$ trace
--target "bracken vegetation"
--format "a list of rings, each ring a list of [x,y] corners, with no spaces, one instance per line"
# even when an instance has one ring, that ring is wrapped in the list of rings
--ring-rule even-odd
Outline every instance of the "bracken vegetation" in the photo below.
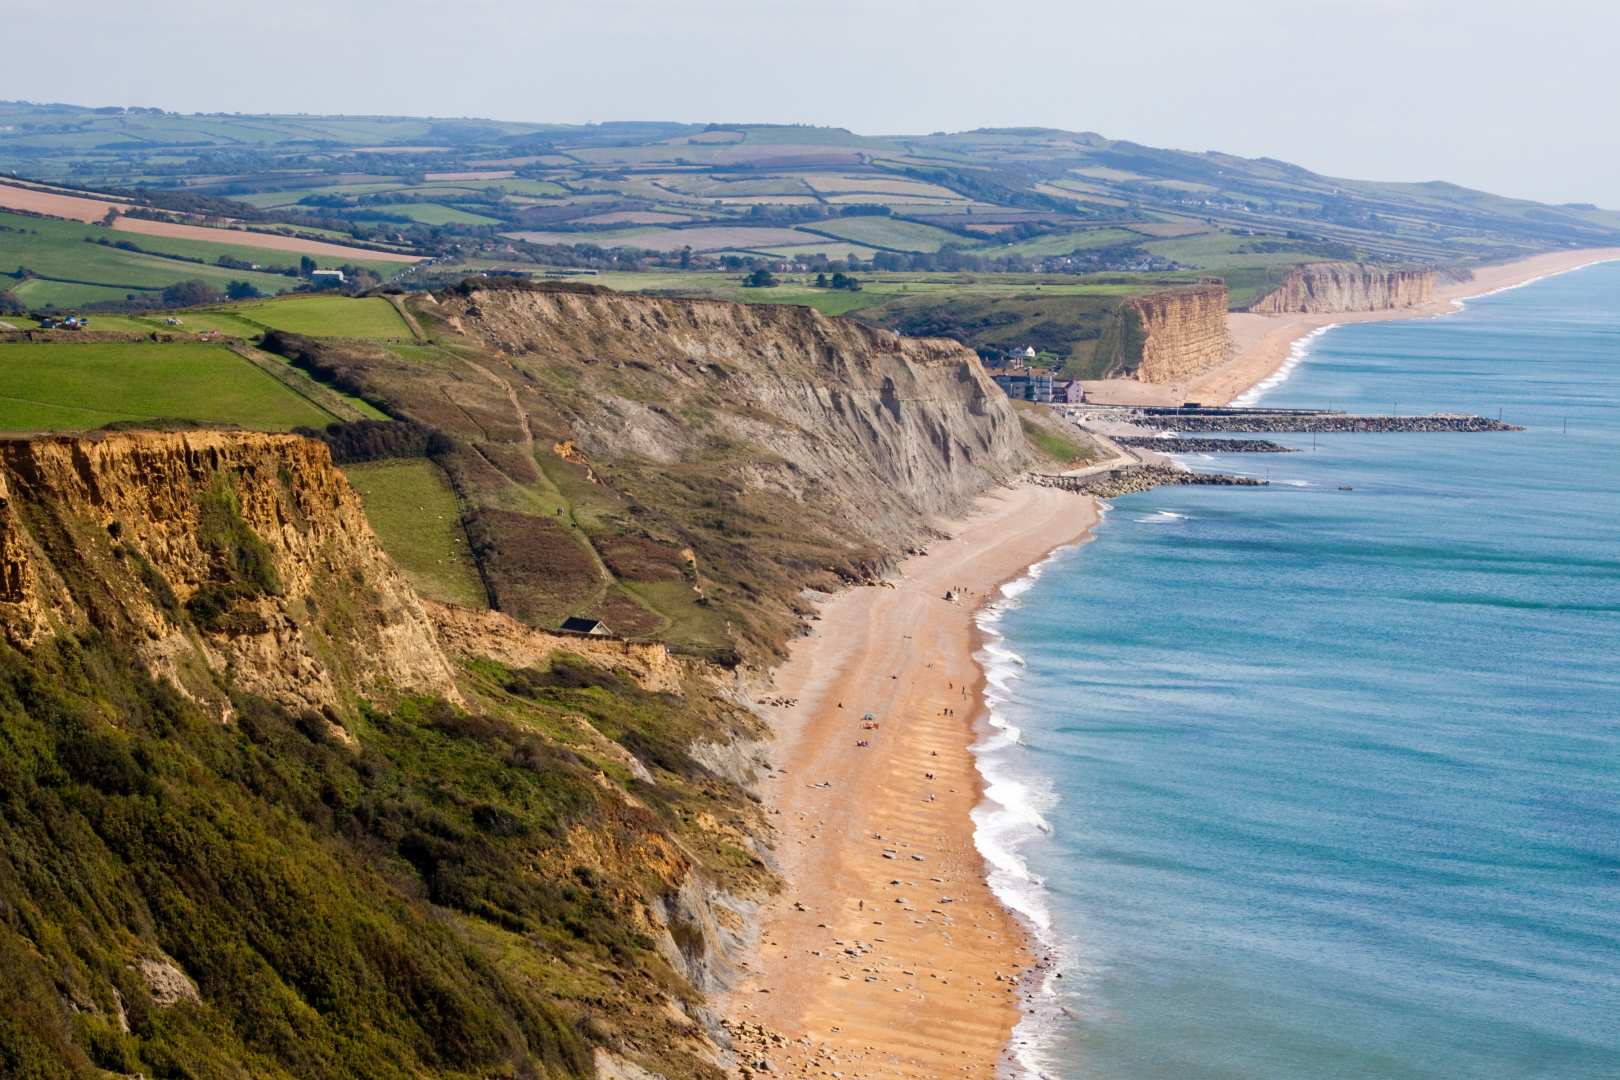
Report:
[[[28,657],[0,646],[0,967],[0,1076],[99,1076],[97,1069],[159,1077],[268,1076],[589,1076],[591,1043],[634,1049],[638,1035],[620,1029],[636,998],[682,986],[643,926],[623,917],[629,899],[666,886],[657,863],[605,865],[567,842],[581,828],[679,860],[669,839],[698,804],[738,796],[688,757],[675,735],[697,722],[680,699],[647,693],[582,661],[559,659],[549,671],[482,669],[492,691],[525,718],[466,712],[440,701],[418,700],[364,717],[358,748],[340,741],[325,718],[238,697],[238,722],[222,726],[167,686],[132,676],[133,663],[108,642],[63,640]],[[620,779],[643,797],[634,811],[598,783],[601,766],[559,740],[568,713],[588,715],[608,737],[643,757],[659,780]],[[175,993],[142,976],[143,965],[172,965],[196,986]],[[508,946],[528,954],[519,966],[501,960]]]

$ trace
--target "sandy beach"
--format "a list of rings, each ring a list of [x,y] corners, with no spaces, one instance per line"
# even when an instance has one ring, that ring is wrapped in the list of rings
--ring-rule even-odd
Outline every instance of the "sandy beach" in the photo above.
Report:
[[[726,1010],[735,1021],[761,1024],[787,1041],[764,1054],[778,1074],[892,1077],[990,1076],[1020,1015],[1018,974],[1032,962],[1022,927],[988,890],[969,815],[983,792],[970,747],[981,705],[982,675],[973,659],[978,633],[972,615],[998,588],[1055,548],[1080,540],[1096,521],[1094,503],[1063,492],[1027,485],[992,493],[925,556],[908,559],[891,587],[853,588],[825,604],[813,634],[799,641],[777,674],[775,692],[798,702],[770,712],[780,734],[775,753],[780,767],[763,792],[779,830],[777,856],[788,886],[764,916],[760,948]]]
[[[734,1031],[742,1075],[754,1075],[762,1058],[776,1075],[885,1078],[992,1077],[1004,1058],[1027,986],[1017,977],[1037,959],[1023,926],[990,893],[970,814],[983,795],[971,747],[983,727],[982,674],[973,657],[981,639],[973,615],[1008,582],[1054,549],[1083,539],[1098,520],[1095,501],[1047,488],[1021,486],[988,494],[969,518],[944,526],[952,538],[905,562],[889,587],[852,588],[823,604],[813,633],[795,643],[770,692],[796,702],[765,711],[779,734],[773,753],[777,769],[760,791],[778,829],[776,857],[787,886],[762,913],[759,945],[721,1011]],[[1434,305],[1385,312],[1289,316],[1232,315],[1233,359],[1188,385],[1169,389],[1165,400],[1229,401],[1280,369],[1298,339],[1326,325],[1429,316],[1456,309],[1456,301],[1620,255],[1620,249],[1553,254],[1477,270],[1472,281],[1443,286]]]

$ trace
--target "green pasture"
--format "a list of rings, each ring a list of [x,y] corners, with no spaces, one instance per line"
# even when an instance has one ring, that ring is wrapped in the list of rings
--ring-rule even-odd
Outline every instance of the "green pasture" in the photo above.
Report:
[[[277,329],[314,337],[358,338],[387,340],[412,338],[410,331],[390,302],[380,297],[349,297],[338,295],[299,296],[206,309],[195,312],[180,312],[179,317],[185,320],[223,316],[263,329]]]
[[[804,227],[808,230],[880,248],[911,252],[936,252],[946,244],[954,243],[966,246],[972,242],[954,233],[925,224],[883,216],[856,216],[815,222]]]
[[[0,431],[29,432],[94,429],[116,421],[179,419],[259,430],[284,431],[299,426],[323,426],[335,417],[224,347],[206,343],[135,343],[0,344]]]
[[[1060,256],[1081,250],[1142,242],[1148,238],[1129,230],[1114,228],[1091,228],[1047,235],[1009,244],[989,245],[979,249],[981,253],[989,255],[1013,255],[1029,257]]]
[[[363,209],[406,217],[415,222],[428,225],[490,225],[501,224],[500,219],[470,212],[436,203],[398,203],[381,205],[368,205]]]
[[[299,285],[298,279],[277,274],[223,268],[212,264],[221,254],[266,264],[271,261],[264,250],[115,232],[98,226],[0,212],[0,274],[13,275],[23,267],[50,281],[32,281],[13,286],[14,279],[0,278],[0,287],[10,287],[25,304],[71,306],[124,299],[130,293],[150,293],[183,281],[200,280],[222,290],[229,281],[244,280],[270,295]],[[208,259],[203,264],[166,257],[165,253]],[[134,252],[110,245],[127,241],[142,250]],[[93,241],[108,239],[107,246]],[[275,253],[283,259],[288,253]]]
[[[457,499],[442,470],[430,461],[417,459],[366,463],[344,467],[345,474],[362,497],[369,520],[385,551],[400,566],[418,592],[432,599],[478,608],[487,607],[487,596],[468,546]]]

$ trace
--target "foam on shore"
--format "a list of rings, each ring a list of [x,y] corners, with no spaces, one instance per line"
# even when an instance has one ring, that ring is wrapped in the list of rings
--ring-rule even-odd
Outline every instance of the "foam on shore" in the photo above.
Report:
[[[1604,257],[1574,266],[1549,272],[1466,296],[1456,298],[1452,301],[1458,311],[1470,301],[1496,295],[1518,289],[1551,278],[1586,269],[1592,266],[1619,261],[1617,257]]]
[[[1312,330],[1292,343],[1288,358],[1274,372],[1231,400],[1230,406],[1247,407],[1255,405],[1269,392],[1287,380],[1295,369],[1307,358],[1316,340],[1342,324],[1331,323]]]
[[[1025,1080],[1046,1080],[1054,1074],[1048,1069],[1050,1042],[1055,1031],[1056,977],[1067,966],[1072,950],[1053,932],[1044,881],[1031,871],[1020,849],[1052,832],[1044,814],[1057,801],[1049,786],[1034,783],[1017,766],[1024,751],[1020,729],[1010,720],[1008,707],[1025,668],[1024,659],[1007,646],[998,625],[1007,612],[1019,606],[1020,598],[1033,587],[1048,565],[1080,547],[1076,544],[1061,547],[1000,588],[998,598],[985,606],[975,620],[985,642],[975,656],[984,674],[985,733],[971,748],[984,786],[984,798],[972,813],[975,845],[989,866],[988,881],[994,896],[1025,923],[1033,937],[1038,963],[1024,980],[1025,989],[1035,994],[1035,1001],[1026,1001],[1002,1073]],[[1109,504],[1099,503],[1105,513]]]

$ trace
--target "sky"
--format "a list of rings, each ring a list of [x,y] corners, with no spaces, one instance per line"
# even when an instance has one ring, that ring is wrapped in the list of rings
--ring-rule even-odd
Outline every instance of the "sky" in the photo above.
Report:
[[[1044,126],[1097,132],[1150,145],[1280,158],[1331,175],[1380,180],[1442,180],[1550,202],[1593,202],[1620,210],[1620,140],[1614,137],[1613,110],[1620,97],[1620,4],[1585,1],[1416,0],[826,0],[786,3],[775,0],[288,0],[246,5],[186,0],[3,0],[8,49],[0,74],[0,99],[159,107],[179,111],[374,113],[574,122],[626,119],[826,124],[870,134],[922,133],[990,126]]]

